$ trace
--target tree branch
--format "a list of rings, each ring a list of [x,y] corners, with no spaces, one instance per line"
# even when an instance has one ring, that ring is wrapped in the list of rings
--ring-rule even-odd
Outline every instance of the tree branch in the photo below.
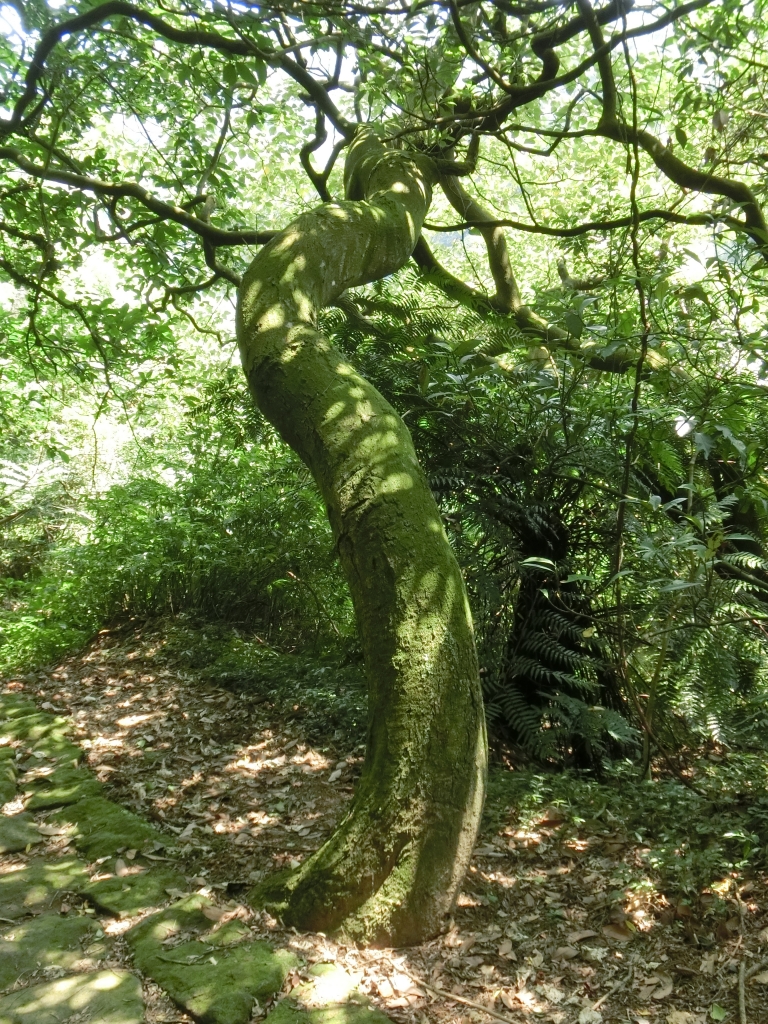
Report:
[[[108,196],[115,199],[126,198],[134,199],[163,219],[173,221],[191,230],[215,246],[266,244],[274,236],[274,232],[261,232],[254,230],[227,230],[218,228],[189,213],[180,206],[157,199],[142,186],[134,182],[111,183],[60,168],[43,167],[32,162],[18,150],[11,147],[0,147],[0,159],[7,159],[28,175],[39,180],[52,181],[71,186],[101,196]]]
[[[355,127],[341,115],[324,87],[289,54],[296,46],[277,51],[264,51],[247,38],[230,38],[219,33],[196,29],[182,29],[124,0],[110,0],[78,16],[61,21],[46,31],[36,49],[26,75],[24,91],[15,104],[10,118],[0,122],[0,137],[6,137],[23,127],[25,112],[36,99],[38,84],[44,73],[48,57],[59,42],[66,37],[96,26],[113,17],[123,17],[144,25],[171,42],[189,46],[201,46],[231,55],[256,57],[265,63],[279,67],[303,87],[345,138],[351,139]]]
[[[671,148],[665,147],[660,140],[644,129],[636,129],[623,123],[605,124],[598,125],[595,133],[626,145],[637,145],[650,155],[657,167],[674,183],[683,188],[712,195],[719,195],[731,200],[743,210],[745,219],[740,228],[753,239],[768,260],[768,229],[763,212],[754,194],[746,184],[721,177],[692,167],[675,156]]]
[[[424,229],[437,232],[453,232],[482,227],[507,227],[529,233],[562,238],[572,238],[592,232],[608,231],[632,226],[633,217],[629,215],[625,217],[602,221],[589,222],[569,228],[554,228],[549,226],[527,223],[507,218],[491,220],[468,220],[452,225],[443,225],[425,222]],[[663,210],[649,210],[639,213],[639,220],[643,222],[658,219],[666,222],[685,225],[711,225],[715,223],[724,223],[735,230],[746,231],[746,223],[726,214],[693,214],[685,215]]]
[[[468,120],[476,131],[491,132],[498,130],[511,112],[551,91],[578,79],[607,55],[630,39],[651,34],[675,22],[686,15],[715,2],[715,0],[693,0],[669,11],[652,23],[623,32],[615,34],[574,68],[558,77],[540,78],[526,86],[518,87],[495,107],[481,114],[475,114],[469,117],[436,119],[434,124]],[[585,26],[576,18],[580,23],[579,31]]]
[[[491,223],[494,219],[463,187],[455,176],[445,176],[440,181],[443,191],[451,204],[462,216],[475,222],[483,237],[487,249],[489,265],[496,289],[493,304],[507,312],[513,312],[521,306],[521,295],[510,262],[508,249],[503,228]]]
[[[600,26],[599,19],[589,0],[575,0],[581,13],[581,19],[586,26],[594,50],[602,53],[597,62],[600,75],[603,93],[602,98],[602,113],[600,122],[612,123],[616,121],[617,107],[617,95],[610,52],[604,52],[605,41]],[[617,15],[624,15],[634,4],[634,0],[629,0],[625,4],[618,0],[612,7],[618,8]]]

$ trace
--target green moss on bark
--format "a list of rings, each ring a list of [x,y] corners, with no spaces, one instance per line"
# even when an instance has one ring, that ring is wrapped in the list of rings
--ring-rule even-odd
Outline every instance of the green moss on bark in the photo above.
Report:
[[[345,361],[316,329],[316,312],[347,289],[391,274],[406,262],[418,238],[431,197],[432,171],[426,159],[387,149],[368,130],[357,135],[346,164],[348,201],[328,204],[300,217],[261,251],[244,278],[238,313],[238,332],[244,367],[259,407],[311,469],[321,489],[355,607],[365,658],[369,689],[368,743],[364,770],[350,812],[327,844],[290,876],[268,881],[253,898],[278,910],[287,923],[326,931],[340,928],[357,940],[389,944],[418,942],[446,925],[476,837],[484,795],[486,760],[484,721],[471,621],[463,581],[405,425],[385,399]]]

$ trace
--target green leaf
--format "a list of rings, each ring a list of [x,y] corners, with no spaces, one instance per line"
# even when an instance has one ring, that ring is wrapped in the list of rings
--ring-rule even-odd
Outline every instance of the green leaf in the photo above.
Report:
[[[571,311],[566,311],[563,317],[565,325],[570,334],[577,339],[581,338],[583,332],[584,326],[583,322],[579,316]]]
[[[688,141],[688,137],[686,133],[682,127],[678,126],[674,129],[675,133],[675,136],[679,144],[683,147],[687,146]]]
[[[728,1015],[728,1011],[718,1003],[713,1003],[710,1009],[710,1015],[713,1020],[718,1022],[725,1020]]]

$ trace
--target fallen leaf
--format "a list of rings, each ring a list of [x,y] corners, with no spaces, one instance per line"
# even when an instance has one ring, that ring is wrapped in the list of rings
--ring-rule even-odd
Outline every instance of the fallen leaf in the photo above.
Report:
[[[674,969],[676,973],[684,977],[697,977],[699,973],[696,969],[683,965],[676,965]]]
[[[607,938],[620,942],[627,942],[634,938],[634,934],[627,924],[623,922],[610,923],[603,926],[602,931]]]
[[[700,973],[707,975],[714,975],[715,969],[715,965],[717,957],[717,953],[711,953],[703,956],[700,967]]]
[[[652,993],[651,997],[655,1000],[662,1000],[666,998],[673,992],[674,984],[671,976],[665,973],[659,973],[655,976],[659,983],[656,988]]]
[[[768,943],[768,926],[760,931],[758,938],[761,943]]]
[[[717,1003],[713,1003],[710,1009],[710,1016],[715,1021],[724,1021],[728,1014],[728,1011],[723,1007]]]
[[[122,877],[129,874],[129,870],[124,860],[118,858],[115,862],[114,872],[117,877]]]
[[[566,993],[555,985],[544,983],[537,987],[537,991],[546,999],[551,1003],[556,1005],[563,1001],[566,995]]]
[[[757,975],[752,979],[754,984],[768,985],[768,971],[763,971]]]
[[[532,1006],[537,1002],[535,994],[526,988],[523,988],[515,993],[516,1000],[525,1006]]]
[[[699,1016],[689,1011],[676,1010],[669,1013],[666,1018],[667,1024],[698,1024]]]
[[[390,999],[394,997],[394,990],[388,978],[381,978],[376,981],[376,987],[380,996],[385,999]]]
[[[578,956],[578,949],[573,946],[567,945],[569,946],[562,946],[557,948],[555,952],[555,956],[557,959],[570,960]]]
[[[563,823],[567,819],[565,814],[560,808],[547,808],[543,813],[541,817],[537,819],[537,824],[543,826],[558,825]]]
[[[585,930],[575,931],[568,934],[567,937],[569,943],[574,944],[586,939],[595,937],[599,934],[592,930]]]
[[[597,1011],[587,1007],[581,1010],[578,1019],[578,1024],[601,1024],[602,1020],[602,1015]]]
[[[37,826],[38,831],[43,835],[52,836],[62,835],[66,834],[71,826],[59,826],[42,824]]]
[[[513,950],[513,946],[511,940],[507,938],[502,941],[498,948],[498,954],[500,957],[509,958]]]
[[[408,992],[413,986],[411,978],[404,974],[397,973],[390,976],[390,981],[393,988],[398,994],[402,995]]]
[[[515,993],[511,993],[507,990],[502,990],[500,993],[500,998],[503,1004],[508,1010],[516,1010],[515,1001]]]

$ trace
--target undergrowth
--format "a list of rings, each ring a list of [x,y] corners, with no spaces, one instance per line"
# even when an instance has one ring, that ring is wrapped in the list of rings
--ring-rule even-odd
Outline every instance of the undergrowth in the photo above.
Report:
[[[497,766],[490,774],[485,820],[487,829],[498,829],[510,818],[517,828],[534,830],[545,809],[556,808],[564,821],[557,831],[558,842],[573,840],[626,842],[637,850],[638,861],[626,875],[635,886],[644,884],[642,878],[672,899],[688,898],[731,875],[747,876],[768,867],[768,764],[764,755],[733,753],[715,763],[705,757],[695,763],[696,792],[666,775],[650,781],[639,778],[636,766],[628,761],[613,763],[599,781],[585,772],[565,771],[546,775],[532,768],[510,770]]]

